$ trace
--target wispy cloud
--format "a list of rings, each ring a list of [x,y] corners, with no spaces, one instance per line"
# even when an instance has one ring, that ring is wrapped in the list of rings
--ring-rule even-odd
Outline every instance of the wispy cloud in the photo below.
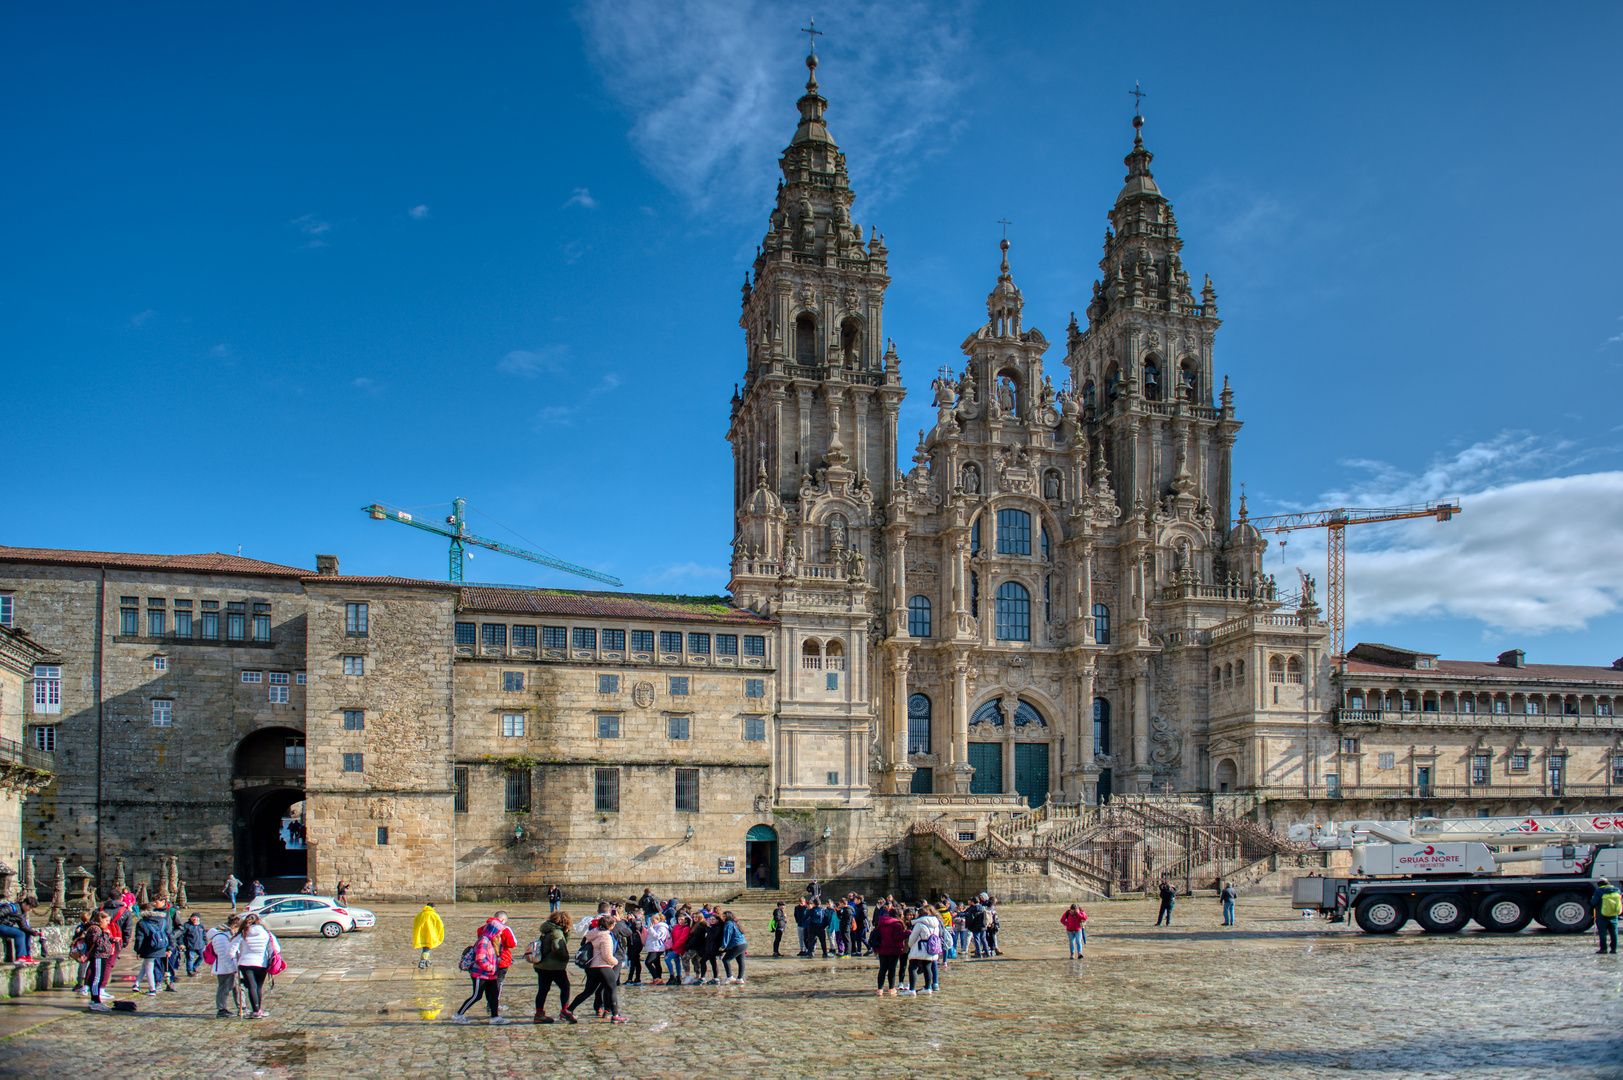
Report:
[[[574,188],[569,199],[564,203],[562,208],[579,207],[585,209],[594,209],[598,206],[598,202],[585,187]]]
[[[561,426],[570,426],[574,415],[579,411],[579,406],[551,405],[538,410],[535,417],[537,427],[541,428]]]
[[[720,566],[709,566],[693,562],[667,565],[654,571],[650,579],[656,583],[681,584],[699,582],[718,593],[725,589],[729,574],[728,568]]]
[[[430,215],[429,207],[425,204],[420,204],[410,208],[407,212],[408,216],[415,220],[422,220],[428,218]]]
[[[221,343],[214,346],[210,351],[210,357],[217,359],[230,359],[234,354],[229,344]]]
[[[594,396],[610,392],[617,388],[623,382],[618,374],[611,372],[605,374],[591,391]]]
[[[1602,347],[1604,348],[1607,345],[1623,342],[1623,332],[1619,332],[1618,334],[1608,338]],[[1623,316],[1619,316],[1619,321],[1623,321]]]
[[[1364,475],[1344,490],[1325,493],[1321,505],[1378,507],[1458,498],[1463,512],[1445,524],[1422,519],[1349,530],[1346,591],[1349,621],[1377,625],[1438,616],[1474,619],[1491,628],[1533,635],[1582,629],[1591,621],[1623,609],[1623,471],[1569,472],[1585,461],[1612,451],[1522,432],[1509,432],[1440,457],[1423,470],[1408,471],[1378,460],[1347,462]],[[1324,539],[1314,530],[1289,536],[1290,560],[1318,575],[1323,574]]]
[[[497,369],[502,372],[528,378],[536,378],[543,374],[560,374],[567,368],[570,358],[570,346],[561,344],[544,346],[533,350],[516,350],[508,353],[497,363]]]
[[[648,169],[699,212],[721,203],[729,213],[755,215],[773,186],[777,155],[790,138],[798,118],[793,104],[805,79],[804,44],[794,33],[800,17],[767,0],[586,0],[576,9],[589,53],[610,92],[632,118],[631,142]],[[879,5],[844,0],[819,8],[818,17],[828,36],[820,39],[820,90],[830,101],[828,124],[851,163],[869,211],[902,186],[931,148],[929,140],[949,141],[948,127],[964,87],[972,0],[907,0]]]
[[[138,313],[131,318],[131,325],[138,327],[143,326],[155,316],[156,312],[150,309]]]
[[[288,225],[309,238],[303,247],[308,248],[317,248],[329,246],[327,241],[323,237],[330,232],[332,227],[330,222],[319,219],[313,214],[306,214],[289,221]]]
[[[375,391],[376,387],[375,380],[369,377],[361,376],[353,379],[351,383],[352,387],[359,390],[368,392]]]

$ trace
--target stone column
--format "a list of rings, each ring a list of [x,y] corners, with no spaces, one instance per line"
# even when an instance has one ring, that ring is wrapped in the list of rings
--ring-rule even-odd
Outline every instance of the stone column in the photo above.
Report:
[[[1096,802],[1099,767],[1096,760],[1093,713],[1095,693],[1096,667],[1090,664],[1082,668],[1077,680],[1079,698],[1078,714],[1077,757],[1079,777],[1074,772],[1067,785],[1068,792],[1075,789],[1083,803],[1091,804]]]
[[[1149,663],[1141,658],[1134,663],[1132,683],[1132,758],[1139,792],[1147,791],[1151,781],[1151,769],[1149,759]]]
[[[969,793],[973,770],[967,759],[968,723],[967,658],[960,653],[954,657],[952,664],[951,743],[950,765],[954,793],[963,794]]]
[[[1095,628],[1093,618],[1093,608],[1091,570],[1093,544],[1091,540],[1084,540],[1081,546],[1081,555],[1076,592],[1080,609],[1079,616],[1083,630],[1081,641],[1085,644],[1095,644]]]
[[[1015,719],[1019,704],[1018,694],[1010,690],[1002,695],[1001,701],[1004,715],[1004,728],[1001,754],[1003,765],[1002,789],[1004,793],[1011,794],[1015,793],[1015,773],[1016,767],[1015,738]]]

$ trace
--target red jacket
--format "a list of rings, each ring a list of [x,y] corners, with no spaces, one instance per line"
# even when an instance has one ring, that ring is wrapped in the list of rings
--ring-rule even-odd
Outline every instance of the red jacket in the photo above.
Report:
[[[1077,932],[1087,920],[1086,914],[1078,910],[1067,909],[1061,916],[1062,924],[1068,932]]]
[[[497,923],[493,919],[488,921],[487,926],[500,926],[500,933],[496,935],[496,943],[499,948],[498,969],[502,969],[510,967],[512,963],[512,950],[516,948],[518,944],[514,935],[510,928]]]
[[[878,936],[877,954],[888,956],[901,956],[907,952],[908,931],[900,920],[891,915],[881,915],[875,925],[875,932]]]

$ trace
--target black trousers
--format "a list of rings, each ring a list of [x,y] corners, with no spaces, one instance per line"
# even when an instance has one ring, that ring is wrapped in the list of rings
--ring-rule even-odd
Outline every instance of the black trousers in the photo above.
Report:
[[[457,1015],[464,1015],[482,996],[486,999],[490,1017],[498,1016],[498,1004],[500,989],[500,983],[497,977],[485,978],[473,977],[472,982],[472,992],[457,1011]],[[238,969],[245,971],[249,969]]]
[[[544,1004],[549,991],[554,984],[558,985],[560,1008],[568,1004],[570,990],[570,984],[566,970],[537,970],[538,980],[538,989],[535,1001],[535,1012],[544,1012]]]
[[[738,968],[738,978],[743,980],[745,972],[745,957],[746,945],[736,945],[727,949],[722,956],[722,961],[728,977],[732,977],[732,964],[736,961]]]
[[[617,987],[618,979],[618,968],[586,968],[586,981],[582,990],[569,1005],[569,1011],[573,1012],[575,1007],[589,996],[600,994],[605,1007],[613,1014],[618,1015]]]
[[[878,989],[886,989],[887,980],[890,988],[895,989],[898,979],[898,971],[903,957],[896,955],[887,955],[881,954],[879,958]]]
[[[826,932],[823,928],[807,929],[807,955],[811,954],[819,946],[825,959],[829,954],[829,947]]]
[[[659,951],[651,951],[646,954],[646,959],[648,971],[655,980],[663,978],[663,953]]]
[[[773,945],[773,955],[776,956],[780,955],[780,947],[783,936],[783,930],[781,928],[774,930]]]
[[[1156,925],[1161,926],[1164,919],[1166,925],[1170,925],[1173,908],[1173,903],[1168,900],[1162,900],[1160,906]]]

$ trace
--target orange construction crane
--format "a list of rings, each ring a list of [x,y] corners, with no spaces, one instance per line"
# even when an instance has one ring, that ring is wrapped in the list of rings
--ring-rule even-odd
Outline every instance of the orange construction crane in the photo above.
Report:
[[[1303,529],[1324,528],[1328,530],[1328,618],[1332,632],[1332,655],[1338,661],[1345,656],[1345,529],[1348,525],[1367,524],[1430,517],[1442,523],[1462,512],[1460,504],[1438,502],[1386,508],[1343,508],[1247,519],[1261,533],[1287,533]]]

